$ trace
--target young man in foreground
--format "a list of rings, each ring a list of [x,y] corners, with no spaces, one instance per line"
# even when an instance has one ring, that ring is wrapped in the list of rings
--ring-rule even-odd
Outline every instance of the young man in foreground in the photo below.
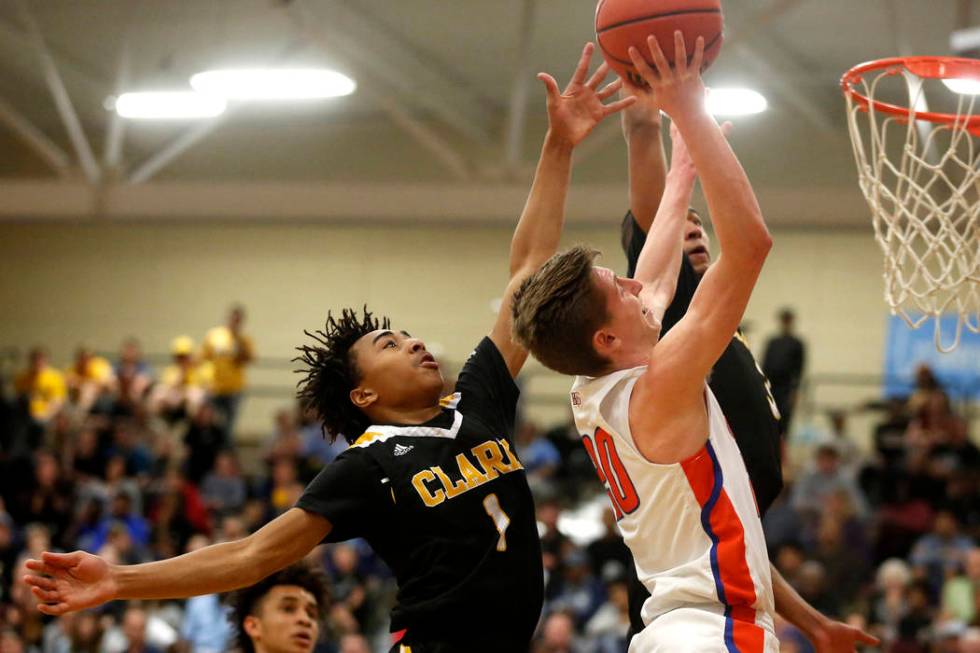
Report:
[[[80,552],[44,555],[27,563],[32,573],[26,577],[45,614],[60,614],[120,598],[176,598],[227,591],[251,584],[301,558],[319,542],[364,537],[395,574],[399,585],[398,604],[392,614],[392,630],[406,632],[399,646],[414,653],[526,650],[540,615],[544,582],[533,502],[522,465],[513,453],[513,434],[518,390],[513,381],[528,353],[511,339],[511,304],[513,293],[558,247],[573,150],[603,118],[634,102],[628,99],[602,104],[619,89],[619,81],[598,89],[608,70],[604,64],[587,80],[592,44],[588,44],[564,93],[550,75],[539,75],[547,88],[549,127],[528,201],[514,233],[503,305],[489,334],[476,347],[459,376],[454,396],[439,400],[444,381],[439,366],[422,341],[405,331],[390,329],[387,320],[346,310],[314,335],[315,343],[301,348],[306,374],[299,394],[318,415],[330,437],[344,436],[352,446],[321,472],[294,507],[246,539],[210,546],[173,559],[134,566],[110,566],[99,558]]]

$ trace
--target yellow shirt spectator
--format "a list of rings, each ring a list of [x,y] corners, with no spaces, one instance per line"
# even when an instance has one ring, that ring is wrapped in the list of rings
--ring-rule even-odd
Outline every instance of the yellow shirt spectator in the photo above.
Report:
[[[105,358],[98,356],[89,356],[80,370],[77,365],[69,367],[66,371],[66,379],[70,385],[87,381],[91,381],[101,385],[106,385],[111,381],[114,375],[113,369],[111,363]]]
[[[238,394],[243,390],[246,382],[245,367],[254,357],[254,350],[251,338],[241,333],[236,333],[226,326],[217,326],[207,332],[203,345],[203,357],[214,364],[214,375],[213,392],[218,395]]]
[[[18,394],[27,396],[29,401],[29,410],[32,418],[42,422],[46,421],[58,411],[66,399],[67,389],[65,379],[61,372],[54,368],[45,365],[35,372],[29,369],[18,375],[15,380],[15,387]]]

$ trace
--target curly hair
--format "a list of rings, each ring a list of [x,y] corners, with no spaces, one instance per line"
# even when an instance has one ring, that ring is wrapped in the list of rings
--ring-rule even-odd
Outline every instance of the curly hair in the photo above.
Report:
[[[244,628],[244,620],[251,615],[255,615],[257,606],[275,586],[297,586],[311,593],[316,601],[320,621],[325,617],[329,596],[327,576],[319,566],[305,561],[301,561],[285,568],[246,588],[241,589],[229,595],[228,602],[231,607],[229,617],[235,630],[237,649],[246,653],[254,653],[254,647]]]
[[[333,442],[339,435],[351,444],[370,424],[368,418],[350,401],[350,392],[360,381],[360,373],[350,352],[351,348],[358,339],[374,330],[390,328],[388,317],[376,318],[365,306],[359,316],[354,309],[343,309],[338,320],[329,312],[324,329],[311,332],[303,330],[316,344],[297,346],[300,355],[292,360],[306,365],[295,372],[306,375],[298,384],[297,394],[305,410],[312,410],[321,422],[324,434]]]

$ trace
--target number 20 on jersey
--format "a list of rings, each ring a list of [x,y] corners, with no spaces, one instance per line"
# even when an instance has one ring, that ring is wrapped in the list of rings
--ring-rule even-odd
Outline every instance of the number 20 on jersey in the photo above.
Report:
[[[582,440],[588,454],[597,472],[599,479],[605,486],[613,506],[617,521],[626,515],[635,511],[639,505],[639,497],[616,449],[615,442],[611,435],[602,429],[598,427],[593,436],[583,435]]]

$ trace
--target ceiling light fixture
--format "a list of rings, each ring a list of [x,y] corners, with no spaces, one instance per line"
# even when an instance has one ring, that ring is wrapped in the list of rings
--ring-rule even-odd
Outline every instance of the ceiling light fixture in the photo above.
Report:
[[[768,103],[764,96],[754,90],[743,88],[712,88],[708,94],[706,102],[709,112],[716,116],[733,116],[754,114],[764,112],[768,107]]]
[[[190,83],[195,90],[220,96],[230,100],[275,100],[328,98],[349,95],[356,89],[356,83],[346,75],[327,69],[292,69],[259,68],[255,69],[224,69],[201,72],[191,76]]]
[[[136,92],[124,93],[117,97],[114,104],[115,111],[122,117],[130,119],[144,119],[177,120],[209,118],[221,115],[226,110],[226,103],[223,98],[190,91],[168,91],[164,92]]]
[[[944,85],[950,90],[955,93],[965,95],[980,95],[980,79],[963,78],[942,79]]]

